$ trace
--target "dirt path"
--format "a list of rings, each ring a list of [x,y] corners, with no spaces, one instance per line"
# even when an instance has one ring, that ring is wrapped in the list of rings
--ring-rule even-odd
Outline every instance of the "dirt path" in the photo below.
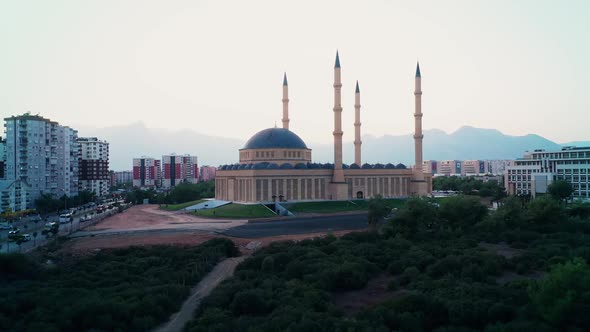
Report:
[[[191,295],[182,305],[180,311],[172,315],[168,322],[153,331],[156,332],[178,332],[182,331],[187,322],[192,319],[195,311],[203,298],[210,294],[211,291],[220,283],[227,278],[233,275],[236,266],[244,260],[247,256],[242,256],[240,257],[229,258],[216,265],[214,269],[203,278],[191,291]]]

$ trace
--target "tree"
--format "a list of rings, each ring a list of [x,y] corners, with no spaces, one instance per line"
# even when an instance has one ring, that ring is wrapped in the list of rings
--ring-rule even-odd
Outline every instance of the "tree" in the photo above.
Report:
[[[528,208],[527,213],[529,221],[536,224],[540,224],[557,223],[561,221],[565,218],[565,212],[564,207],[555,200],[550,197],[546,196],[542,196],[536,198],[528,204]]]
[[[451,227],[470,227],[481,221],[487,214],[488,210],[486,206],[481,203],[479,197],[458,195],[456,196],[450,197],[442,201],[439,210],[441,219],[445,220]]]
[[[388,215],[391,210],[391,208],[387,206],[385,201],[380,194],[368,200],[368,225],[371,230],[375,230],[378,222]]]
[[[564,180],[556,180],[548,186],[548,193],[555,199],[561,202],[566,202],[572,196],[573,192],[573,188],[570,183]]]
[[[422,231],[435,229],[438,224],[438,209],[436,204],[431,199],[420,197],[412,197],[406,201],[406,204],[396,212],[393,218],[389,224],[388,232],[395,234],[400,233],[405,236],[411,237]]]
[[[590,319],[587,314],[588,304],[588,300],[590,293],[590,269],[585,261],[581,258],[576,258],[571,261],[553,266],[549,274],[543,278],[531,284],[528,289],[529,296],[532,302],[543,319],[555,326],[565,330],[564,324],[572,322],[578,327],[587,330],[590,328]]]

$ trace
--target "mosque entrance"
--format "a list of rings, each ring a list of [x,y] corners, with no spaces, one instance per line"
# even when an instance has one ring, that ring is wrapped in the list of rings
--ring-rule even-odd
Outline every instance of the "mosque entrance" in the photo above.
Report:
[[[356,198],[359,199],[364,199],[364,196],[362,191],[358,191],[356,194]]]

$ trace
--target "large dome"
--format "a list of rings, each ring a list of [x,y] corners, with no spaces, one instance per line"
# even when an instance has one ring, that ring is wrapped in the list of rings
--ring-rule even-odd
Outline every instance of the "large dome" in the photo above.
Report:
[[[287,129],[279,128],[268,128],[257,133],[247,141],[243,149],[260,149],[275,148],[298,149],[307,149],[307,147],[303,140],[297,135]]]

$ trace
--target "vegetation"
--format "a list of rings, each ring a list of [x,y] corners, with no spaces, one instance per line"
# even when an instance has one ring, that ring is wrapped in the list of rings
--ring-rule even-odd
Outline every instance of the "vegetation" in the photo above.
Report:
[[[100,252],[93,256],[71,261],[65,260],[55,265],[47,265],[20,254],[0,254],[0,330],[5,331],[147,331],[165,321],[180,305],[188,295],[190,289],[223,257],[237,255],[237,249],[230,240],[216,239],[195,247],[176,247],[170,246],[136,247]]]
[[[270,217],[277,216],[273,212],[264,206],[260,204],[253,204],[247,205],[231,203],[216,208],[210,209],[203,209],[194,211],[193,214],[200,216],[215,218],[259,218]]]
[[[60,198],[56,198],[50,194],[43,194],[42,196],[35,200],[35,206],[37,211],[42,214],[46,214],[60,210],[64,210],[68,208],[78,207],[78,206],[93,202],[96,200],[96,195],[93,191],[86,190],[78,192],[80,193],[76,196],[70,197],[64,195]]]
[[[199,200],[203,198],[212,198],[215,194],[215,185],[214,180],[213,180],[196,183],[198,184],[182,183],[176,186],[170,191],[166,193],[157,193],[154,189],[144,190],[136,188],[126,194],[126,200],[135,204],[142,204],[144,199],[148,199],[151,204],[179,204]]]
[[[570,209],[546,196],[527,204],[516,198],[507,198],[497,211],[491,212],[474,197],[457,196],[440,201],[422,198],[411,198],[379,232],[351,233],[339,238],[332,236],[305,241],[273,243],[239,265],[233,278],[225,281],[206,298],[187,327],[187,331],[444,331],[581,331],[590,329],[590,317],[586,314],[590,306],[590,269],[586,263],[590,258],[590,220],[578,214],[590,206],[580,203],[577,209]],[[368,283],[385,275],[389,279],[385,298],[375,300],[375,293],[363,293]],[[337,295],[355,291],[354,303],[368,301],[366,306],[355,312],[346,311],[347,303],[339,302]]]
[[[184,203],[168,205],[169,204],[163,205],[160,208],[164,210],[171,211],[175,211],[183,209],[203,202],[206,200],[194,200],[196,201],[191,201]]]
[[[482,179],[474,177],[444,176],[441,176],[433,178],[433,190],[450,191],[456,191],[466,195],[477,195],[483,197],[491,197],[495,200],[498,200],[506,196],[505,189],[498,181],[492,180],[484,182]]]
[[[553,182],[548,186],[548,192],[554,199],[565,202],[572,197],[573,191],[574,191],[572,185],[568,182],[564,180],[557,180]]]

